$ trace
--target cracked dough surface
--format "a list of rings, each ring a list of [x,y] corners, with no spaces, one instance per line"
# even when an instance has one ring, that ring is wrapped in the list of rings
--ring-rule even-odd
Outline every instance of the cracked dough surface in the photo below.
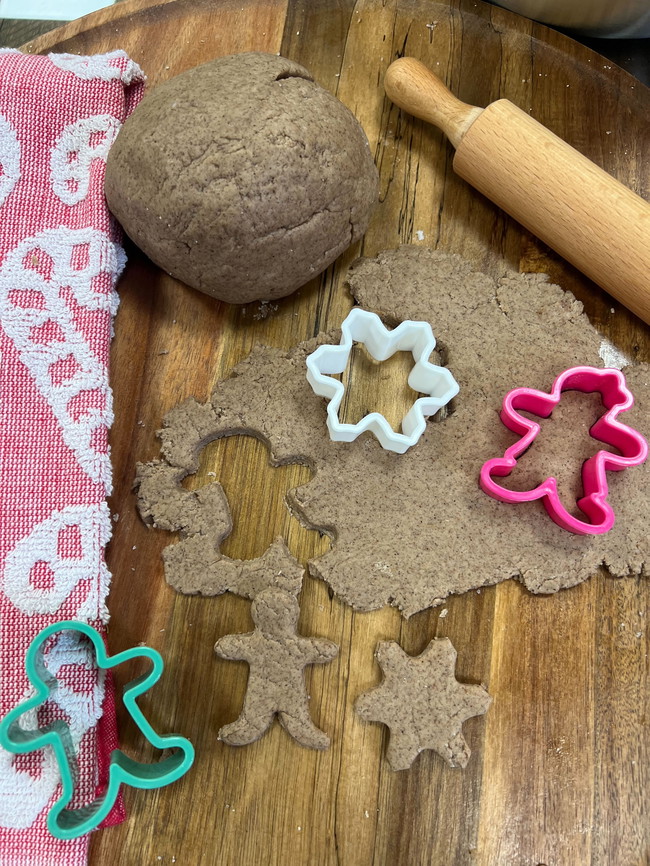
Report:
[[[603,366],[599,356],[600,337],[582,312],[582,304],[541,275],[507,275],[498,282],[475,271],[462,258],[414,246],[381,253],[377,258],[357,261],[348,275],[351,293],[364,308],[378,312],[389,326],[405,319],[430,321],[442,356],[461,386],[451,414],[442,422],[430,421],[420,443],[402,456],[386,452],[368,435],[350,444],[330,442],[326,428],[326,402],[314,394],[305,379],[305,358],[320,342],[338,342],[338,333],[324,334],[287,352],[258,346],[218,387],[205,405],[191,399],[167,414],[161,434],[164,463],[176,468],[178,477],[196,470],[199,451],[211,438],[244,431],[268,442],[274,462],[305,462],[315,470],[315,478],[291,493],[291,507],[304,523],[332,535],[332,549],[309,563],[310,573],[327,581],[338,596],[358,610],[369,610],[393,603],[407,616],[440,602],[447,596],[512,578],[520,579],[532,593],[550,593],[582,582],[604,564],[613,576],[646,574],[650,542],[647,533],[650,471],[648,464],[608,475],[610,499],[617,517],[613,531],[601,536],[573,536],[550,521],[540,501],[514,507],[489,498],[478,488],[478,474],[484,460],[502,454],[514,438],[498,418],[503,395],[514,387],[527,386],[548,391],[559,371],[577,365]],[[596,418],[568,402],[545,458],[560,478],[573,478],[585,457],[585,432]],[[650,432],[650,366],[636,365],[624,371],[637,404],[620,418],[647,436]],[[525,473],[534,476],[546,468],[532,448]],[[139,492],[141,509],[152,507]],[[183,591],[183,579],[177,575],[175,586]],[[213,580],[221,565],[212,562]]]
[[[125,123],[110,151],[105,174],[108,205],[133,240],[158,266],[189,285],[224,301],[240,304],[286,296],[322,271],[365,231],[377,199],[378,176],[366,137],[354,115],[331,93],[317,84],[305,68],[281,56],[252,52],[223,57],[183,72],[149,92]]]

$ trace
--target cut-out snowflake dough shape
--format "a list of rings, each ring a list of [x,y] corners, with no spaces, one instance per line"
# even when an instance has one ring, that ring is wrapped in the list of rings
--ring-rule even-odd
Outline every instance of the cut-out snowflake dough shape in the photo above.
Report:
[[[456,651],[448,638],[433,639],[421,654],[415,657],[408,655],[395,641],[383,641],[378,644],[376,658],[384,674],[383,683],[358,697],[355,706],[356,712],[366,721],[379,722],[389,727],[390,735],[386,756],[392,770],[408,769],[420,752],[426,749],[434,750],[452,767],[466,767],[471,753],[461,731],[462,723],[471,717],[485,714],[492,700],[485,687],[459,683],[455,677]]]

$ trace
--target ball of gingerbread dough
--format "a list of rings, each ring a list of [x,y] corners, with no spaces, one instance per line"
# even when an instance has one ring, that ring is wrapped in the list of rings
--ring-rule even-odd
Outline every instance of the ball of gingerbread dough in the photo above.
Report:
[[[105,189],[109,207],[134,242],[161,268],[185,283],[220,300],[238,304],[284,297],[318,274],[365,232],[378,194],[378,176],[364,132],[352,113],[333,95],[315,83],[304,67],[277,55],[250,53],[224,57],[190,70],[158,86],[148,94],[125,123],[108,155]]]

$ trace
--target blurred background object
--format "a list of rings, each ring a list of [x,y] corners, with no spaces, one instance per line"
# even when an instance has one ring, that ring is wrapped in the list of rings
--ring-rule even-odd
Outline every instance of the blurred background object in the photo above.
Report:
[[[622,39],[642,37],[650,37],[650,0],[494,0],[492,1],[523,16],[560,28],[573,30],[585,36]]]
[[[116,0],[0,0],[0,18],[22,20],[70,21],[113,4]]]
[[[70,21],[113,4],[118,0],[0,0],[0,47],[12,47],[17,48],[38,36],[53,30],[64,22]]]
[[[643,83],[650,86],[650,43],[644,37],[650,37],[650,0],[491,0],[491,2],[525,16],[552,26],[626,70]],[[0,0],[0,47],[19,47],[60,25],[62,21],[72,20],[90,11],[112,5],[120,0]],[[77,11],[83,5],[85,11]]]

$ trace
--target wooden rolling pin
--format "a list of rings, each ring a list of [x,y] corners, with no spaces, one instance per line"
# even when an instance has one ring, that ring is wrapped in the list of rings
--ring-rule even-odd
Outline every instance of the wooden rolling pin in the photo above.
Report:
[[[459,175],[541,239],[646,322],[650,324],[650,204],[623,185],[507,100],[501,99],[483,109],[465,104],[456,98],[428,68],[415,59],[404,57],[392,63],[385,74],[385,89],[389,98],[402,109],[442,129],[456,149],[453,167]]]

